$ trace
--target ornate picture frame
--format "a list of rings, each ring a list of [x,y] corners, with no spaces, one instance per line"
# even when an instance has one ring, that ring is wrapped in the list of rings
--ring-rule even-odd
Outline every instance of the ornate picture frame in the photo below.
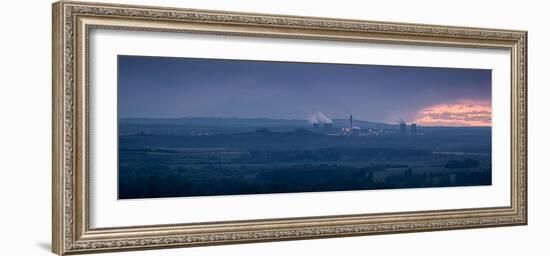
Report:
[[[521,225],[527,225],[527,31],[521,31],[352,20],[199,10],[62,1],[53,4],[53,173],[52,181],[53,197],[53,251],[59,255],[81,253],[226,244],[398,233]],[[214,35],[354,42],[369,42],[393,44],[476,48],[487,49],[505,49],[510,51],[511,119],[510,205],[479,208],[392,212],[379,213],[281,218],[193,223],[178,223],[157,225],[96,228],[90,227],[89,135],[90,131],[89,96],[89,32],[99,29],[180,33],[179,32]]]

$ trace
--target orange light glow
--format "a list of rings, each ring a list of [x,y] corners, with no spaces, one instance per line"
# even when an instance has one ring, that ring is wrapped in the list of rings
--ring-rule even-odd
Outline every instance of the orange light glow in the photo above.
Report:
[[[416,121],[419,125],[432,126],[491,126],[492,111],[490,102],[461,101],[456,103],[446,104],[438,104],[421,109],[417,114]]]

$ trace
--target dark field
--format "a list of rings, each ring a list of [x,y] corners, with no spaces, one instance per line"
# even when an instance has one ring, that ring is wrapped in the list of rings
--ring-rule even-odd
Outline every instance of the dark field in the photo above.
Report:
[[[304,120],[249,119],[223,118],[183,118],[179,119],[120,119],[119,124],[119,199],[198,196],[278,193],[383,189],[491,185],[491,127],[418,127],[415,132],[408,126],[404,131],[398,126],[357,120],[353,123],[361,128],[348,133],[343,131],[346,126],[346,119],[335,119],[329,127],[314,127]]]

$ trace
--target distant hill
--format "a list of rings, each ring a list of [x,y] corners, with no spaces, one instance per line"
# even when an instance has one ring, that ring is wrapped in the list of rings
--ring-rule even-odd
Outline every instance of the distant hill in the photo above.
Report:
[[[311,127],[311,125],[307,120],[293,119],[281,119],[259,118],[229,118],[207,117],[191,117],[189,118],[123,118],[119,119],[120,125],[145,125],[168,126],[201,127],[217,127],[230,128],[234,127],[263,128],[292,127],[299,128]],[[382,126],[389,126],[389,124],[359,120],[353,120],[354,125],[364,128],[368,128]],[[349,119],[333,119],[333,127],[349,127]]]
[[[251,118],[228,118],[206,117],[192,117],[188,118],[123,118],[119,119],[121,125],[169,125],[195,127],[223,127],[227,128],[236,127],[255,127],[288,126],[304,126],[309,124],[306,120],[288,119]]]
[[[193,135],[234,134],[252,132],[256,131],[273,132],[294,132],[299,131],[303,133],[309,130],[318,133],[327,132],[322,126],[315,128],[308,120],[290,119],[248,118],[228,118],[206,117],[193,117],[189,118],[123,118],[119,119],[119,132],[123,134],[134,134],[139,133],[152,134]],[[467,133],[490,132],[492,127],[432,127],[418,126],[418,131],[422,133],[447,133]],[[363,129],[375,128],[390,129],[395,130],[399,129],[398,125],[379,122],[373,122],[354,119],[352,124]],[[349,119],[346,118],[332,119],[332,131],[349,127]],[[409,125],[407,129],[411,129]]]

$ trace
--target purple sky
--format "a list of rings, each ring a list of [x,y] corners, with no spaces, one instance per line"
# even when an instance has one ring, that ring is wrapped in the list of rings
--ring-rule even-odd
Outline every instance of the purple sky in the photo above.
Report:
[[[410,67],[367,65],[325,64],[285,62],[229,60],[129,56],[118,56],[119,79],[118,88],[119,117],[167,118],[188,117],[258,117],[292,119],[307,119],[311,114],[319,111],[331,118],[345,118],[351,114],[357,119],[382,122],[395,123],[401,118],[408,122],[413,122],[421,112],[432,106],[465,102],[480,102],[491,105],[491,70],[474,69]]]

